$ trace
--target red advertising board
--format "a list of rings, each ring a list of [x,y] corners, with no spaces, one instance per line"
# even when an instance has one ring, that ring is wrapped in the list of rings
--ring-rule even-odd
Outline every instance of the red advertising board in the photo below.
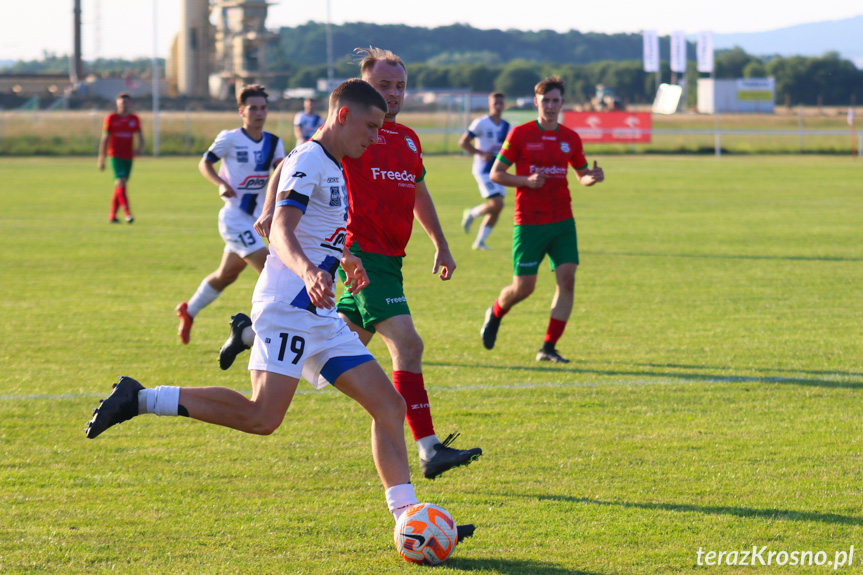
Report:
[[[571,129],[575,130],[585,144],[594,142],[599,143],[649,143],[651,139],[651,114],[641,112],[637,113],[623,112],[585,112],[563,111],[563,124]]]

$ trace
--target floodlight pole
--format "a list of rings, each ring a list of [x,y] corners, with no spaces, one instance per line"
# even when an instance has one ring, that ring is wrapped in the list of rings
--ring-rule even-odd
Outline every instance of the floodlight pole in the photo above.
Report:
[[[159,157],[160,146],[159,133],[159,69],[157,57],[157,48],[158,44],[157,37],[157,31],[158,27],[157,20],[157,0],[153,0],[153,47],[152,70],[152,90],[153,112],[153,157]]]

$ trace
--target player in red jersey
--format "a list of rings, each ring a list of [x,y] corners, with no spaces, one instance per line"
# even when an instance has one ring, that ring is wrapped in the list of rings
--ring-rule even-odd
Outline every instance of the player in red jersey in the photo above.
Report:
[[[543,345],[536,357],[537,361],[570,362],[556,351],[555,346],[563,332],[572,310],[576,272],[579,262],[576,231],[567,179],[568,165],[574,168],[580,184],[588,187],[605,180],[603,171],[594,160],[593,168],[589,168],[579,136],[573,131],[559,124],[558,117],[564,102],[564,82],[554,75],[539,82],[535,88],[535,103],[538,109],[538,119],[511,130],[492,168],[490,177],[493,182],[516,188],[514,217],[515,221],[513,251],[514,275],[512,284],[504,287],[493,306],[487,309],[481,332],[484,347],[493,349],[501,320],[513,306],[530,296],[536,285],[538,268],[545,255],[549,256],[556,279],[556,291],[552,304],[550,320]],[[515,175],[506,172],[513,164],[517,167]]]
[[[130,176],[134,156],[142,154],[145,142],[141,127],[140,121],[137,116],[131,113],[131,96],[127,93],[120,93],[116,99],[116,112],[108,115],[104,121],[104,128],[99,147],[99,152],[97,165],[100,171],[104,171],[106,155],[110,157],[115,175],[114,188],[108,222],[113,223],[119,223],[116,214],[118,207],[123,209],[126,221],[131,224],[134,220],[126,192],[127,182]],[[133,151],[133,141],[136,133],[139,145]]]
[[[361,259],[370,280],[370,285],[357,295],[345,290],[338,303],[338,312],[366,345],[375,333],[379,333],[390,353],[393,364],[393,384],[407,403],[407,420],[416,442],[420,457],[420,467],[425,477],[432,479],[452,468],[470,463],[483,454],[480,448],[460,450],[449,446],[458,434],[452,434],[442,441],[436,436],[422,371],[423,343],[414,326],[403,288],[401,265],[416,216],[436,248],[432,272],[449,281],[456,266],[444,235],[431,197],[425,182],[425,171],[419,138],[413,130],[394,121],[403,103],[407,79],[406,67],[401,59],[390,51],[369,48],[356,50],[365,55],[360,63],[362,79],[372,85],[386,100],[388,109],[384,125],[379,131],[378,142],[357,159],[343,158],[349,198],[346,247]],[[226,370],[237,354],[251,346],[255,336],[244,313],[232,317],[232,333],[220,352],[220,365]],[[275,194],[275,186],[269,185],[263,212],[255,227],[263,236],[268,233],[272,217]]]

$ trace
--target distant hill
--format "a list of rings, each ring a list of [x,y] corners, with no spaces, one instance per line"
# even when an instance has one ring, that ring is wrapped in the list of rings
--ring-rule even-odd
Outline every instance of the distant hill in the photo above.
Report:
[[[863,14],[855,17],[841,20],[818,22],[798,25],[764,32],[728,34],[716,34],[714,39],[715,49],[731,48],[738,46],[751,55],[812,56],[820,56],[829,51],[839,52],[841,58],[853,61],[859,69],[863,68]]]

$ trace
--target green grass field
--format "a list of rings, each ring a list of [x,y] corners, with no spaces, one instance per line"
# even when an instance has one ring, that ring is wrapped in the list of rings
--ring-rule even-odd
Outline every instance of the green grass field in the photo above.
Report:
[[[431,244],[419,229],[406,257],[406,289],[418,330],[425,340],[425,369],[438,435],[462,431],[456,447],[482,446],[484,457],[431,483],[421,478],[413,445],[409,452],[419,499],[437,502],[479,530],[437,573],[553,575],[572,574],[750,573],[750,566],[699,566],[698,551],[749,551],[754,546],[776,552],[822,551],[830,562],[855,545],[854,566],[836,570],[858,573],[863,562],[863,402],[863,163],[844,157],[616,157],[598,158],[608,174],[606,184],[573,192],[582,257],[574,313],[558,348],[574,362],[564,366],[535,363],[553,291],[553,275],[543,271],[535,294],[505,317],[495,350],[484,350],[478,334],[484,311],[511,277],[512,200],[485,253],[474,252],[459,225],[461,210],[479,202],[466,157],[430,157],[428,180],[458,265],[454,280],[443,283],[431,274]],[[232,312],[249,309],[255,274],[247,273],[197,318],[190,346],[178,343],[174,310],[216,266],[223,246],[216,229],[218,194],[196,171],[197,158],[138,159],[128,189],[137,220],[133,225],[106,224],[111,178],[95,169],[95,159],[0,158],[0,366],[0,574],[423,573],[426,568],[408,565],[393,551],[391,519],[368,451],[369,419],[359,407],[333,390],[315,392],[304,382],[282,427],[271,437],[256,437],[180,418],[139,417],[90,442],[82,432],[92,410],[121,373],[150,384],[223,385],[248,393],[250,385],[242,360],[229,373],[218,370],[217,357]],[[764,573],[827,573],[836,566],[779,566],[781,552]],[[370,348],[388,370],[387,351],[375,340]]]

